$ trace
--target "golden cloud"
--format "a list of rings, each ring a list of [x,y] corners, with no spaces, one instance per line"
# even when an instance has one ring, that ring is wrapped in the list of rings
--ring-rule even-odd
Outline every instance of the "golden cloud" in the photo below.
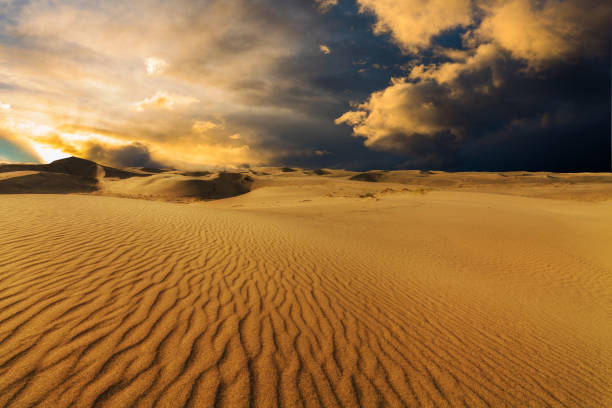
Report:
[[[396,1],[392,0],[358,0],[363,10],[375,13],[377,20],[375,32],[388,32],[402,50],[413,52],[429,45],[432,37],[452,28],[476,23],[475,12],[482,16],[479,25],[464,34],[464,50],[434,49],[447,62],[414,65],[406,77],[394,79],[386,89],[372,93],[367,101],[336,119],[336,123],[350,125],[355,136],[364,137],[366,145],[395,149],[394,140],[418,136],[432,137],[443,132],[461,138],[462,128],[448,120],[450,106],[457,108],[464,93],[489,95],[502,86],[505,79],[499,69],[506,57],[521,62],[532,71],[542,70],[549,64],[580,56],[596,56],[605,53],[607,19],[610,13],[610,3],[593,0],[549,0],[536,3],[529,0],[486,0],[475,3],[475,9],[469,0]],[[472,78],[469,87],[464,85],[461,79]],[[466,96],[465,103],[470,103]]]
[[[530,0],[484,0],[474,3],[469,0],[358,0],[362,12],[371,12],[378,18],[373,30],[377,33],[389,33],[403,51],[414,52],[430,45],[431,38],[447,30],[457,27],[466,27],[477,22],[476,15],[484,16],[477,27],[466,36],[467,44],[475,47],[484,43],[494,43],[499,47],[509,51],[514,57],[523,59],[535,66],[544,61],[572,56],[577,54],[584,55],[600,54],[605,51],[607,38],[605,33],[610,12],[610,2],[594,0],[548,0],[537,2]]]
[[[209,121],[197,121],[193,124],[192,128],[194,132],[201,133],[205,133],[211,130],[216,129],[223,129],[223,125],[219,124]]]
[[[194,103],[199,102],[199,100],[195,98],[187,96],[177,95],[170,94],[163,91],[158,91],[154,96],[147,98],[142,101],[135,103],[136,110],[140,112],[151,107],[156,108],[172,110],[174,109],[175,105],[188,105]]]
[[[57,149],[45,151],[44,161],[64,152],[83,152],[69,135],[108,134],[128,145],[137,141],[149,147],[154,156],[174,142],[177,152],[187,152],[203,140],[202,132],[213,132],[214,144],[226,141],[229,151],[236,148],[237,139],[229,136],[240,134],[246,140],[257,142],[258,132],[229,123],[232,132],[222,132],[225,122],[197,123],[203,111],[210,118],[233,116],[245,121],[261,112],[278,117],[278,109],[286,113],[287,108],[252,103],[253,94],[262,99],[272,92],[281,92],[276,84],[289,88],[294,85],[290,80],[278,78],[279,60],[299,52],[299,38],[294,27],[286,21],[287,16],[270,5],[256,4],[247,0],[213,0],[205,2],[147,0],[130,2],[111,1],[97,4],[67,0],[59,5],[37,0],[11,10],[11,24],[3,28],[5,36],[19,41],[0,41],[0,76],[5,87],[0,88],[0,128],[10,122],[23,139],[43,149]],[[53,143],[33,138],[55,132],[65,143]],[[263,153],[249,146],[248,155],[251,159]],[[201,165],[204,155],[184,155],[193,158]],[[98,145],[108,147],[112,145],[92,137]],[[180,159],[167,156],[169,165]],[[11,109],[6,101],[10,95]],[[221,157],[211,153],[208,157]]]
[[[165,72],[168,67],[168,63],[162,59],[153,57],[149,57],[145,59],[145,64],[146,70],[148,75],[152,76],[159,75]]]
[[[151,166],[179,164],[186,169],[208,166],[223,166],[236,167],[245,163],[260,163],[264,157],[267,157],[265,152],[254,151],[245,143],[235,144],[242,138],[238,132],[222,138],[200,138],[195,144],[193,139],[186,138],[170,141],[135,141],[133,136],[127,140],[110,134],[92,133],[93,129],[70,125],[66,125],[56,129],[41,126],[26,133],[23,126],[19,137],[8,138],[26,151],[31,152],[40,158],[44,163],[71,155],[86,158],[103,164],[117,166]]]
[[[330,10],[330,9],[338,4],[338,0],[315,0],[315,2],[320,10],[323,12],[326,12]]]
[[[446,54],[446,57],[455,60],[451,62],[441,63],[437,65],[427,65],[419,64],[414,66],[410,72],[408,78],[412,80],[429,80],[434,81],[440,84],[450,84],[462,74],[474,72],[480,70],[485,67],[493,67],[495,61],[500,58],[500,50],[495,44],[487,43],[479,46],[475,49],[463,52],[454,51]],[[496,76],[495,70],[493,70],[494,82],[498,87],[503,79]]]
[[[611,7],[609,2],[592,0],[550,0],[542,2],[540,6],[536,6],[532,0],[505,0],[492,2],[483,6],[486,16],[474,34],[474,40],[480,42],[493,42],[507,50],[516,58],[526,60],[532,68],[538,68],[547,62],[575,56],[600,54],[606,50],[606,35],[604,34]]]
[[[355,135],[366,139],[364,143],[368,146],[375,145],[384,139],[398,134],[409,135],[415,134],[424,135],[431,135],[445,129],[438,110],[424,88],[409,82],[402,78],[392,80],[392,85],[381,91],[373,93],[365,103],[359,105],[355,111],[349,111],[336,120],[336,124],[346,124],[352,126]]]
[[[402,50],[409,52],[415,52],[429,45],[432,37],[446,30],[459,26],[466,26],[472,23],[471,8],[471,0],[405,0],[401,1],[393,0],[358,0],[362,12],[371,12],[376,16],[377,20],[374,30],[377,34],[389,33]]]
[[[325,54],[327,55],[331,54],[331,50],[330,47],[324,44],[321,44],[319,47],[320,51]]]

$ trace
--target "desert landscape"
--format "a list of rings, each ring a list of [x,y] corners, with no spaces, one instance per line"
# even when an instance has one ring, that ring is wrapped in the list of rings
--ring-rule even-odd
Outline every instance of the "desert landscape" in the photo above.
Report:
[[[593,0],[0,0],[0,408],[399,408],[612,408],[612,312],[611,1]]]
[[[452,173],[425,171],[382,171],[358,172],[272,167],[216,172],[145,168],[114,168],[71,157],[45,165],[0,165],[0,407],[610,407],[612,401],[612,175],[603,173]]]

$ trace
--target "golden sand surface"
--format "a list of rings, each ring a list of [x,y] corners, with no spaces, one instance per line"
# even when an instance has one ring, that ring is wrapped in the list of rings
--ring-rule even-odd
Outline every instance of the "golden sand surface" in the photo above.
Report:
[[[302,182],[291,182],[292,174],[280,174],[272,181],[261,178],[250,193],[222,200],[187,204],[103,196],[99,194],[0,195],[0,406],[9,407],[608,407],[612,406],[612,201],[600,199],[606,190],[599,185],[586,200],[574,200],[580,183],[532,190],[505,185],[479,189],[476,182],[458,189],[404,187],[395,180],[372,183],[333,176],[304,176]]]

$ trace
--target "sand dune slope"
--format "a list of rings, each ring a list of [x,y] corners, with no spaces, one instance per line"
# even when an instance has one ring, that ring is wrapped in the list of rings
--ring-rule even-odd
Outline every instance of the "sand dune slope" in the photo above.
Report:
[[[149,177],[136,177],[124,180],[115,180],[111,181],[101,180],[99,193],[124,197],[182,201],[197,200],[208,200],[225,198],[247,193],[251,190],[252,178],[239,173],[232,173],[222,172],[201,177],[194,177],[171,173],[156,174]]]
[[[97,182],[95,178],[91,178],[59,173],[30,171],[17,171],[13,172],[0,172],[0,194],[21,194],[34,192],[39,194],[50,193],[56,194],[77,193],[89,193],[97,190]]]
[[[91,407],[321,407],[604,407],[612,405],[612,260],[602,243],[611,238],[612,207],[605,203],[544,203],[534,199],[466,193],[433,193],[422,196],[398,195],[388,200],[348,200],[249,210],[249,194],[231,200],[235,208],[214,208],[205,204],[189,205],[95,196],[0,196],[0,406]]]
[[[21,164],[17,163],[9,164],[0,164],[0,173],[6,172],[25,171],[33,171],[64,174],[86,178],[96,178],[109,177],[121,179],[135,177],[145,177],[149,175],[144,173],[124,170],[98,164],[92,161],[76,157],[69,157],[54,161],[48,164]]]

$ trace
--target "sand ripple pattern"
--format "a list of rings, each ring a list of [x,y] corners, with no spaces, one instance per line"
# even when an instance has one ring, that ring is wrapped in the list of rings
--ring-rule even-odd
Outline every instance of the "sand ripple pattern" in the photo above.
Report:
[[[193,206],[99,197],[2,197],[0,208],[0,406],[9,407],[423,407],[602,407],[611,401],[609,359],[554,327],[513,326],[477,300],[440,296],[425,280],[393,278],[394,263],[372,259],[366,249],[327,241],[324,232],[317,238],[264,216]]]

